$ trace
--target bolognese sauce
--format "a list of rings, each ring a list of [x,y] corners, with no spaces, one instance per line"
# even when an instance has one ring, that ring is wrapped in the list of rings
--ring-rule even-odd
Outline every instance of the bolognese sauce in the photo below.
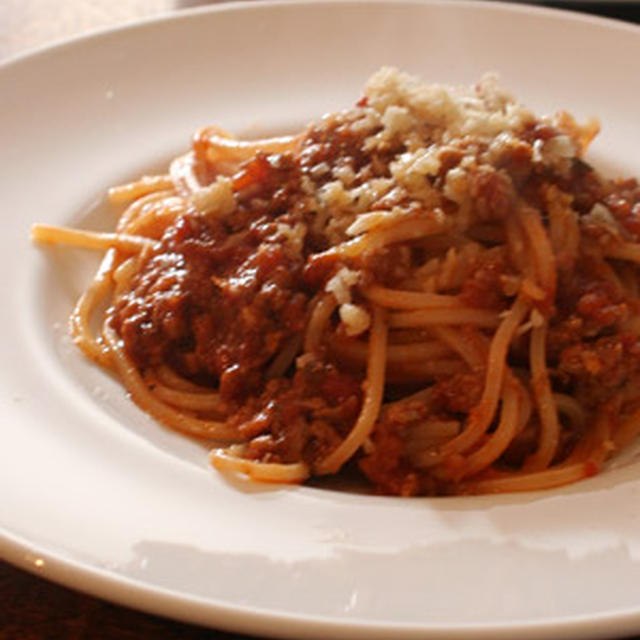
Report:
[[[135,401],[166,425],[218,443],[210,457],[215,467],[265,481],[298,482],[349,467],[359,469],[374,491],[405,496],[530,490],[558,486],[593,475],[614,452],[628,445],[640,430],[640,279],[640,188],[634,179],[608,180],[585,160],[585,153],[598,128],[594,120],[580,125],[566,112],[539,118],[500,89],[491,77],[468,89],[429,85],[391,69],[380,70],[352,108],[322,118],[297,135],[254,141],[237,140],[216,126],[196,132],[189,152],[174,161],[167,176],[148,178],[112,191],[112,200],[128,203],[114,235],[35,227],[33,236],[40,241],[77,243],[108,250],[104,264],[72,315],[72,334],[89,356],[118,371]],[[105,296],[109,300],[102,331],[93,336],[89,319]]]

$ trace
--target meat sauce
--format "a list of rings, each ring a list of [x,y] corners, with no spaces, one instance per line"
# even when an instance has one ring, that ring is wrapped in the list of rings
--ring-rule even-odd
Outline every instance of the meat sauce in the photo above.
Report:
[[[291,154],[259,155],[242,165],[232,180],[238,208],[225,220],[189,212],[169,228],[110,314],[113,325],[122,338],[126,351],[141,370],[167,363],[185,377],[217,389],[233,415],[228,421],[250,440],[245,456],[273,463],[321,459],[345,437],[358,414],[362,400],[361,376],[342,371],[328,358],[311,360],[291,375],[269,379],[269,366],[288,343],[301,338],[309,313],[309,302],[340,266],[334,258],[313,269],[307,259],[327,246],[326,239],[310,231],[313,213],[302,207],[301,177],[320,162],[341,155],[346,163],[365,162],[358,152],[362,142],[335,124],[322,131],[311,131],[295,161]],[[215,173],[200,161],[198,175],[212,178]],[[292,247],[289,239],[295,229],[302,246]],[[193,142],[197,153],[201,140]]]
[[[259,387],[261,370],[293,335],[299,334],[303,330],[309,294],[302,285],[304,257],[287,250],[285,243],[278,239],[278,225],[292,222],[287,202],[294,190],[289,180],[283,188],[280,181],[270,180],[279,169],[260,157],[242,171],[237,180],[254,188],[254,193],[269,203],[262,208],[240,208],[231,225],[211,217],[185,214],[168,228],[158,247],[131,284],[129,293],[121,298],[113,313],[114,323],[135,363],[143,368],[168,362],[187,377],[212,383],[218,379],[223,398],[228,401],[241,401]],[[253,171],[259,176],[251,182],[247,176]],[[240,229],[235,229],[241,217],[244,223]]]
[[[357,182],[374,176],[388,177],[389,160],[403,150],[391,147],[368,154],[362,151],[362,140],[338,118],[309,131],[296,155],[258,156],[243,165],[233,178],[238,209],[226,220],[193,214],[184,215],[169,229],[110,314],[131,358],[142,369],[167,363],[192,380],[219,388],[223,400],[235,410],[229,420],[249,441],[244,455],[267,462],[318,461],[345,438],[357,417],[362,401],[361,375],[340,367],[327,349],[283,376],[270,379],[266,372],[276,356],[292,339],[301,338],[309,315],[310,302],[342,264],[334,258],[316,257],[328,244],[325,236],[312,230],[314,212],[303,206],[303,177],[314,174],[319,185],[318,166],[350,166]],[[609,280],[590,269],[589,256],[582,256],[577,267],[560,270],[547,354],[552,377],[562,389],[588,403],[602,402],[640,369],[640,341],[620,328],[631,309]],[[634,180],[605,188],[587,164],[577,161],[563,179],[534,168],[529,145],[522,143],[501,154],[493,166],[474,175],[471,184],[481,223],[503,220],[515,207],[517,189],[533,205],[544,202],[543,189],[550,180],[574,196],[576,209],[585,216],[596,202],[604,202],[634,241],[640,239],[640,189]],[[359,466],[379,492],[406,495],[444,491],[442,487],[426,487],[407,462],[403,438],[407,428],[421,418],[406,411],[402,414],[385,413],[376,428],[374,453],[362,455]],[[481,258],[462,288],[461,299],[467,305],[504,311],[510,304],[504,290],[504,279],[513,273],[507,252],[497,249]],[[443,419],[458,419],[479,402],[484,378],[481,372],[444,376],[434,381],[434,408]],[[420,253],[391,247],[364,256],[359,266],[372,281],[391,286],[411,272]],[[290,230],[301,224],[304,231],[300,251],[291,250],[281,225]],[[532,141],[553,135],[546,130],[528,132]],[[445,163],[454,167],[464,155],[452,152]],[[519,446],[526,451],[525,435],[505,456],[506,462]],[[519,352],[515,349],[511,364],[518,367]],[[214,177],[205,165],[199,173]],[[527,352],[524,337],[520,352]]]

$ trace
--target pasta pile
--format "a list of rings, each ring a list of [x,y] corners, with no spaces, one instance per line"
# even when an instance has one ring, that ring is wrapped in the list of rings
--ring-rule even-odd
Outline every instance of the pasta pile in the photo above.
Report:
[[[353,108],[327,115],[297,135],[253,141],[239,140],[217,126],[198,130],[187,153],[173,161],[168,172],[112,189],[108,197],[122,212],[113,234],[35,225],[31,234],[37,242],[80,246],[105,252],[102,264],[71,315],[71,332],[78,346],[98,364],[116,373],[138,405],[168,427],[212,442],[211,462],[217,469],[262,481],[295,483],[349,469],[365,477],[375,492],[405,496],[526,491],[560,486],[596,474],[609,456],[627,446],[640,431],[640,338],[638,270],[640,259],[640,188],[635,180],[607,180],[584,161],[584,153],[599,128],[594,120],[580,126],[567,112],[540,118],[516,102],[489,76],[471,88],[428,85],[388,67],[373,75]]]

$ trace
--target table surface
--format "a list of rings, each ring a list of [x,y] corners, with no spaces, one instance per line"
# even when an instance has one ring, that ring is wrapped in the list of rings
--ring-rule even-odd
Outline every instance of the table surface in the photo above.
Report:
[[[53,584],[0,562],[0,640],[43,640],[47,639],[82,640],[96,638],[103,640],[125,640],[140,638],[195,640],[242,640],[248,637],[179,623],[116,606]],[[213,3],[199,0],[20,0],[0,0],[0,61],[40,46],[95,29],[119,25],[142,18]],[[640,22],[640,2],[563,2],[551,0],[537,3],[547,6],[563,6],[576,10]]]

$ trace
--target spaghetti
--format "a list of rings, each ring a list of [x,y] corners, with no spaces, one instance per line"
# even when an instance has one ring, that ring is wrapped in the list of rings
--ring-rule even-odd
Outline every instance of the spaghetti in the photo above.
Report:
[[[392,69],[382,69],[369,82],[355,107],[323,118],[298,135],[244,142],[213,126],[195,133],[190,151],[173,162],[167,175],[150,177],[110,190],[110,200],[124,208],[113,234],[34,225],[31,236],[39,243],[74,245],[106,252],[101,266],[71,315],[71,334],[87,356],[118,375],[136,403],[163,424],[191,436],[212,441],[211,464],[219,470],[269,482],[300,482],[349,468],[358,470],[377,492],[407,496],[538,490],[567,484],[597,473],[610,455],[631,443],[640,430],[640,341],[638,267],[640,260],[640,188],[635,180],[607,180],[582,159],[598,128],[594,121],[579,126],[568,113],[539,118],[513,100],[489,76],[472,88],[431,87]]]

